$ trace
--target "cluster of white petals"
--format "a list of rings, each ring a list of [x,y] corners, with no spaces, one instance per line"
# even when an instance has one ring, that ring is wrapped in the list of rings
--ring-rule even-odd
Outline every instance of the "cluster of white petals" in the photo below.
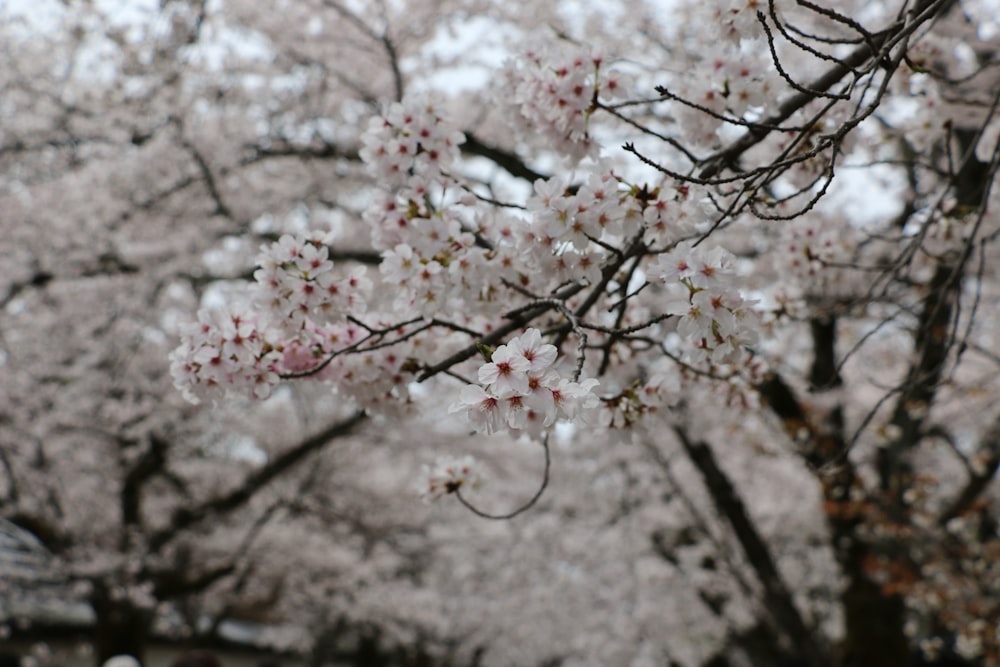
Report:
[[[423,472],[424,482],[421,492],[422,498],[427,502],[434,501],[448,494],[454,493],[461,489],[476,489],[483,481],[477,460],[471,456],[462,457],[439,457],[433,465],[423,465]]]
[[[406,333],[440,316],[482,327],[505,311],[515,290],[543,295],[570,284],[597,286],[607,279],[604,268],[629,248],[647,248],[655,259],[643,269],[649,278],[667,287],[668,299],[657,311],[676,318],[676,330],[689,344],[686,355],[691,362],[735,363],[757,339],[757,319],[733,284],[733,258],[720,249],[705,251],[682,241],[706,228],[706,192],[665,178],[655,185],[632,185],[599,159],[572,175],[537,180],[522,216],[479,205],[475,197],[449,194],[465,187],[454,170],[464,137],[425,100],[395,103],[369,123],[360,155],[379,184],[363,216],[381,260],[378,274],[381,312],[368,311],[374,287],[362,268],[343,271],[330,259],[330,239],[321,235],[287,235],[261,248],[254,277],[254,315],[204,310],[172,356],[175,383],[191,401],[232,392],[265,399],[282,378],[307,378],[323,382],[364,409],[383,415],[400,415],[411,407],[410,387],[415,373],[443,342]],[[477,431],[489,434],[506,431],[539,439],[559,420],[591,423],[624,431],[648,415],[675,404],[681,393],[676,367],[661,360],[624,389],[603,397],[594,394],[598,379],[578,380],[585,359],[562,372],[556,366],[558,351],[535,327],[493,349],[477,374],[478,384],[464,385],[448,412],[461,414]],[[601,96],[609,99],[622,91],[623,81],[607,74],[600,57],[581,53],[555,52],[506,66],[514,109],[527,131],[540,132],[571,162],[597,154],[586,125]],[[426,470],[423,497],[430,501],[481,482],[476,462],[469,457],[440,459]],[[389,345],[370,345],[380,330],[398,338]]]
[[[662,358],[651,365],[645,378],[641,381],[637,382],[614,395],[602,400],[598,414],[597,423],[606,428],[623,430],[631,428],[641,423],[642,419],[658,411],[675,405],[681,399],[681,382],[676,365]]]
[[[664,248],[694,234],[711,216],[703,197],[698,197],[692,187],[686,184],[675,185],[669,182],[652,189],[636,189],[633,196],[640,209],[645,230],[644,241],[653,248]]]
[[[847,247],[853,238],[842,230],[827,224],[824,218],[818,215],[813,218],[803,218],[791,221],[783,227],[778,259],[782,271],[795,278],[799,284],[807,286],[816,281],[828,268],[848,259]]]
[[[431,199],[440,199],[442,189],[454,185],[455,181],[443,172],[455,161],[464,136],[424,101],[408,102],[393,104],[387,113],[372,120],[363,140],[362,158],[379,178],[380,191],[362,217],[371,230],[373,247],[383,254],[380,269],[384,283],[394,293],[393,306],[399,313],[414,313],[431,317],[450,306],[488,299],[489,272],[487,250],[477,244],[475,235],[465,227],[454,206],[432,206]]]
[[[189,325],[182,331],[182,343],[170,354],[171,372],[175,384],[189,402],[198,403],[203,399],[228,392],[240,393],[259,399],[267,398],[280,380],[278,370],[282,355],[270,345],[260,331],[257,314],[218,307],[199,311],[197,322]]]
[[[465,140],[463,135],[443,120],[434,105],[428,102],[412,102],[405,105],[397,102],[392,104],[384,115],[376,116],[371,119],[367,130],[362,137],[363,147],[360,154],[372,173],[386,186],[396,186],[405,184],[413,174],[418,173],[432,180],[457,159],[459,151],[458,146]]]
[[[296,332],[304,327],[307,319],[317,323],[343,321],[346,314],[364,314],[373,283],[366,277],[364,267],[353,267],[345,276],[335,272],[333,262],[328,259],[329,247],[318,237],[284,235],[276,242],[262,247],[257,259],[258,268],[253,275],[259,304],[264,311],[280,318],[278,322],[289,332]]]
[[[478,375],[479,385],[467,385],[462,389],[459,400],[449,408],[450,412],[463,412],[473,427],[488,434],[496,432],[506,427],[514,431],[526,431],[534,435],[555,423],[557,419],[574,420],[597,406],[599,398],[592,392],[599,382],[594,378],[576,382],[563,377],[552,367],[557,357],[556,346],[542,343],[540,330],[530,328],[518,337],[494,350],[490,361],[479,368]]]
[[[571,192],[566,181],[560,178],[536,181],[534,185],[534,196],[528,200],[528,211],[532,214],[536,233],[561,242],[568,242],[576,252],[586,251],[593,240],[613,241],[634,233],[641,221],[629,207],[630,200],[624,192],[620,192],[618,181],[610,170],[589,174],[585,181]]]
[[[692,345],[685,350],[690,362],[737,363],[744,357],[746,347],[758,343],[760,332],[758,316],[733,283],[736,276],[733,256],[721,247],[704,250],[685,242],[658,257],[652,276],[665,284],[671,296],[665,311],[678,317],[677,333]]]
[[[505,90],[509,92],[498,101],[510,110],[507,115],[516,125],[515,129],[525,134],[542,134],[553,149],[573,162],[598,155],[598,147],[588,131],[589,120],[599,97],[612,101],[626,93],[627,84],[623,77],[602,67],[603,57],[582,49],[566,50],[555,49],[542,51],[528,51],[519,58],[509,60],[502,71]]]
[[[233,393],[260,399],[268,397],[283,375],[305,373],[316,368],[328,353],[356,342],[361,335],[356,326],[345,324],[347,314],[359,315],[365,312],[372,287],[363,267],[353,267],[344,272],[337,271],[328,255],[329,249],[320,237],[311,235],[284,235],[277,241],[262,247],[257,259],[259,267],[254,274],[255,308],[246,312],[220,308],[201,309],[197,321],[182,332],[181,343],[170,356],[174,385],[191,401]]]

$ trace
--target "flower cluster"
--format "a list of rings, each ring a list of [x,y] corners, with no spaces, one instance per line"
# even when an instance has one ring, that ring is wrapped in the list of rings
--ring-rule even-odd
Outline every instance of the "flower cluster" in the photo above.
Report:
[[[487,433],[493,433],[505,426],[513,430],[537,431],[551,425],[558,419],[574,419],[596,406],[599,400],[592,392],[599,382],[595,379],[588,379],[580,383],[561,377],[557,371],[551,368],[557,357],[556,346],[541,343],[541,332],[533,328],[492,352],[491,361],[479,367],[478,378],[481,385],[468,385],[462,389],[459,400],[449,408],[449,412],[463,412],[474,427]]]
[[[760,109],[767,105],[769,101],[776,99],[783,88],[782,83],[770,63],[763,62],[758,58],[747,58],[741,52],[732,54],[729,58],[717,60],[713,63],[715,71],[714,81],[724,99],[727,110],[736,117],[743,117],[749,111]],[[756,41],[753,45],[758,48],[764,45]]]
[[[814,282],[825,268],[844,259],[846,242],[844,231],[836,228],[818,215],[808,218],[803,218],[789,222],[783,229],[779,258],[779,262],[784,273],[794,276],[804,287]]]
[[[735,363],[741,359],[745,347],[755,344],[759,338],[759,322],[756,314],[732,284],[734,273],[734,257],[719,246],[706,251],[683,242],[669,252],[659,256],[651,275],[665,283],[673,298],[667,303],[666,312],[678,316],[677,333],[695,347],[686,354],[693,363],[709,360],[713,363]]]
[[[755,9],[746,10],[736,6],[748,4],[746,0],[737,0],[732,7],[704,7],[704,24],[717,27],[722,34],[707,50],[703,41],[696,46],[705,53],[692,66],[675,75],[668,88],[675,101],[671,105],[671,112],[683,129],[684,136],[699,145],[707,147],[718,146],[734,133],[743,131],[739,123],[726,123],[723,118],[756,121],[787,87],[773,65],[768,45],[762,40]]]
[[[758,0],[728,0],[713,5],[706,2],[705,10],[713,15],[713,20],[706,24],[717,28],[721,36],[731,43],[738,45],[741,40],[756,37],[760,32],[757,14],[763,8],[763,3]]]
[[[570,192],[566,181],[560,178],[536,181],[534,185],[535,195],[528,200],[528,209],[533,215],[535,224],[543,234],[556,240],[569,242],[578,251],[586,250],[592,241],[603,238],[610,241],[621,237],[626,231],[626,219],[629,213],[624,192],[619,192],[618,181],[610,170],[589,174],[585,181],[574,192]],[[635,217],[629,222],[635,223]]]
[[[645,377],[633,385],[602,400],[597,420],[598,424],[607,428],[618,429],[627,429],[633,427],[649,414],[676,404],[681,397],[681,380],[676,366],[665,359],[659,359],[645,372]]]
[[[258,268],[254,274],[259,305],[267,312],[280,316],[283,328],[294,334],[304,327],[307,319],[317,322],[342,321],[345,313],[358,314],[364,313],[373,283],[365,276],[365,267],[354,267],[345,277],[335,273],[333,263],[328,258],[328,248],[318,236],[311,237],[284,235],[276,242],[262,247],[257,259]]]
[[[501,104],[511,108],[510,118],[518,118],[522,124],[521,130],[527,133],[544,135],[551,147],[574,162],[597,154],[599,148],[588,132],[588,121],[600,95],[611,100],[625,93],[626,84],[622,76],[602,70],[603,57],[579,50],[568,52],[526,52],[521,59],[507,61],[502,73],[504,81]]]
[[[380,270],[386,283],[392,285],[397,289],[395,303],[404,311],[413,309],[427,316],[432,316],[443,308],[452,297],[475,297],[477,291],[482,289],[479,280],[471,277],[474,271],[485,263],[486,255],[484,249],[475,246],[472,234],[460,232],[457,224],[440,240],[441,246],[437,250],[416,248],[406,243],[397,244],[394,248],[383,251]],[[425,221],[432,225],[447,216],[436,216]],[[442,229],[447,230],[447,226],[441,225]]]
[[[398,415],[408,410],[409,384],[413,378],[413,370],[409,361],[415,353],[416,342],[412,339],[394,345],[366,351],[361,354],[344,354],[345,350],[356,349],[369,335],[369,331],[353,323],[318,326],[310,324],[298,337],[282,342],[282,368],[285,373],[304,375],[313,380],[330,383],[338,394],[352,398],[360,407],[382,415]],[[407,332],[406,327],[398,327],[394,333],[402,338]]]
[[[431,181],[458,158],[459,151],[458,146],[465,141],[464,136],[445,122],[431,103],[407,103],[393,103],[385,115],[373,117],[362,139],[363,147],[360,152],[361,157],[375,176],[386,185],[392,186],[405,184],[413,174],[420,174]]]
[[[666,178],[657,185],[632,185],[617,177],[612,169],[599,162],[571,189],[566,179],[558,177],[535,181],[533,195],[528,199],[527,208],[532,217],[531,233],[523,237],[529,246],[548,248],[549,254],[562,258],[544,260],[570,266],[580,263],[584,267],[561,277],[565,279],[595,278],[600,275],[599,266],[604,250],[600,244],[616,244],[644,230],[643,241],[653,249],[662,249],[696,233],[711,219],[711,209],[707,199],[697,187]],[[545,267],[552,271],[560,270],[559,265]]]
[[[347,314],[357,315],[365,312],[372,287],[363,267],[353,267],[344,274],[335,270],[327,247],[320,236],[284,235],[276,242],[262,247],[257,259],[259,267],[254,273],[255,307],[251,312],[234,311],[224,308],[204,309],[198,313],[199,321],[183,331],[181,344],[171,355],[173,381],[189,401],[197,402],[208,395],[233,392],[260,399],[268,397],[282,374],[311,372],[337,347],[352,344],[360,335],[355,326],[345,324]]]
[[[465,138],[427,104],[408,102],[392,106],[387,114],[373,120],[363,140],[366,147],[360,154],[372,171],[380,177],[381,190],[363,217],[371,229],[373,246],[383,254],[380,271],[386,284],[392,286],[395,297],[393,304],[398,311],[433,316],[451,303],[453,298],[476,301],[484,287],[486,249],[477,245],[475,236],[465,227],[454,206],[434,205],[431,200],[444,199],[443,192],[455,182],[440,171],[457,159],[458,147]]]
[[[632,195],[641,212],[645,232],[643,238],[646,243],[653,248],[661,249],[692,235],[708,218],[703,197],[695,197],[695,190],[688,184],[665,181],[657,187],[651,189],[647,187],[633,189]]]
[[[437,459],[433,465],[424,465],[425,486],[421,490],[421,495],[426,502],[434,501],[448,494],[454,493],[461,489],[476,489],[482,482],[482,478],[477,461],[471,456],[463,457],[442,457]]]
[[[222,308],[202,309],[198,314],[198,321],[183,330],[181,344],[170,355],[172,377],[175,385],[189,402],[195,403],[216,393],[233,391],[259,399],[267,398],[279,381],[277,369],[282,355],[267,343],[258,326],[258,317],[254,314]]]

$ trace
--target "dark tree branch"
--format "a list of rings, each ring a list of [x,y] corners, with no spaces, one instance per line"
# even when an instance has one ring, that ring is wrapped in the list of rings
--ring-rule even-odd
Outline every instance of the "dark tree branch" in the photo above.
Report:
[[[183,531],[211,518],[224,516],[242,507],[267,485],[296,465],[302,462],[309,455],[320,450],[332,440],[348,435],[367,418],[363,411],[359,411],[345,420],[335,423],[284,452],[247,477],[241,485],[228,493],[214,498],[192,507],[184,507],[175,511],[168,526],[151,535],[149,539],[150,551],[156,553]]]
[[[551,463],[551,458],[549,446],[549,436],[552,431],[547,431],[541,444],[544,450],[544,461],[543,478],[538,488],[531,498],[513,510],[501,514],[485,512],[474,505],[463,496],[459,486],[454,487],[454,493],[459,502],[477,516],[481,518],[493,520],[510,520],[525,512],[536,504],[544,493],[549,483]]]
[[[494,146],[483,143],[471,132],[465,132],[465,142],[460,146],[461,152],[485,158],[493,162],[512,175],[533,183],[537,180],[547,180],[549,176],[536,171],[525,164],[523,160],[513,152]]]
[[[0,498],[0,508],[9,503],[13,504],[17,503],[20,497],[19,483],[9,456],[3,447],[0,447],[0,465],[5,473],[7,490],[6,498]],[[0,422],[4,419],[5,415],[0,415]],[[4,304],[0,302],[0,309]]]
[[[210,196],[215,204],[215,209],[214,214],[228,218],[232,217],[231,210],[224,200],[218,188],[215,177],[207,161],[201,153],[194,145],[189,142],[185,141],[184,145],[191,155],[205,183]]]
[[[53,521],[47,518],[22,512],[17,512],[12,514],[5,514],[4,520],[35,536],[42,545],[50,552],[56,555],[60,555],[71,546],[71,539],[59,525],[57,521]]]
[[[843,381],[839,374],[835,348],[836,344],[836,333],[837,319],[830,315],[823,317],[815,317],[810,320],[810,326],[813,344],[813,360],[810,371],[810,384],[813,390],[817,391],[828,390],[842,385]]]
[[[399,64],[398,54],[395,44],[389,37],[387,28],[379,34],[356,14],[338,2],[331,0],[325,0],[324,4],[332,9],[342,17],[354,25],[366,35],[381,45],[386,54],[393,77],[394,95],[397,102],[402,101],[404,94],[404,80]],[[387,26],[388,22],[387,18],[383,17]]]
[[[236,571],[235,563],[230,562],[204,571],[197,576],[189,578],[183,576],[180,570],[172,569],[168,572],[154,577],[154,594],[157,600],[165,600],[177,598],[201,592],[205,590],[218,581],[232,574]]]
[[[908,469],[903,460],[904,453],[918,444],[926,418],[937,392],[953,340],[949,327],[961,286],[962,262],[946,261],[939,264],[927,288],[927,292],[914,334],[915,359],[907,374],[889,422],[898,429],[898,435],[889,443],[879,449],[877,460],[881,486],[899,497],[910,484]]]
[[[856,48],[817,79],[802,87],[806,90],[798,92],[782,103],[772,115],[763,120],[761,124],[749,128],[747,133],[726,147],[704,160],[698,176],[702,179],[709,179],[719,174],[723,169],[735,165],[742,154],[765,139],[771,132],[773,127],[780,126],[794,114],[823,93],[828,93],[834,86],[863,65],[881,57],[886,46],[904,33],[911,33],[921,24],[946,10],[950,3],[943,0],[921,0],[913,10],[913,15],[918,18],[910,22],[901,21],[889,29],[870,35],[870,39]],[[933,7],[935,11],[926,11]]]
[[[553,310],[559,310],[557,303],[563,303],[588,287],[584,282],[570,283],[557,291],[549,298],[528,304],[507,314],[508,323],[495,329],[475,342],[438,363],[423,369],[417,381],[422,382],[478,354],[482,346],[490,346],[544,314]],[[575,313],[576,317],[582,317],[604,291],[609,280],[618,272],[628,259],[639,255],[646,250],[638,239],[628,250],[602,269],[602,278]],[[561,346],[561,341],[557,341],[557,347]]]
[[[881,486],[892,493],[892,499],[898,512],[904,511],[901,496],[911,482],[912,472],[904,457],[907,451],[917,445],[922,437],[925,423],[945,370],[949,353],[956,342],[952,326],[957,316],[965,269],[972,247],[972,238],[962,252],[948,254],[941,258],[933,276],[927,286],[927,291],[914,333],[914,361],[908,372],[890,421],[899,430],[896,438],[878,451],[878,464]],[[958,128],[953,132],[960,151],[960,160],[957,171],[951,176],[958,210],[982,210],[993,176],[992,166],[976,159],[974,148],[980,134],[978,130]]]
[[[129,469],[125,475],[120,496],[123,527],[123,540],[130,529],[139,525],[141,520],[142,494],[144,484],[162,470],[166,463],[166,455],[169,448],[169,443],[153,433],[149,439],[148,447]],[[128,446],[135,446],[135,443],[130,443],[120,437],[116,440],[123,449]]]
[[[791,593],[780,572],[765,542],[751,519],[743,502],[727,475],[719,466],[711,449],[706,443],[692,441],[682,427],[675,427],[674,432],[687,455],[698,470],[717,510],[728,522],[742,548],[764,591],[764,604],[801,659],[810,667],[820,667],[829,664],[822,647],[795,605]]]
[[[257,145],[246,146],[249,155],[240,161],[242,165],[249,165],[270,158],[293,157],[305,160],[310,159],[324,160],[335,159],[356,162],[361,162],[360,154],[355,149],[347,150],[333,143],[325,142],[319,144],[297,145],[286,142],[271,143],[267,146]]]
[[[54,277],[52,273],[36,268],[30,278],[26,280],[12,283],[7,286],[5,294],[0,299],[0,309],[4,308],[12,301],[23,291],[29,288],[44,288]]]
[[[981,459],[970,466],[970,475],[964,487],[940,515],[938,522],[942,525],[970,510],[982,494],[995,478],[1000,466],[1000,416],[998,416],[984,437],[979,449],[978,455]]]
[[[901,595],[884,592],[881,584],[871,578],[866,568],[871,557],[879,555],[878,548],[860,535],[858,529],[867,521],[872,510],[869,503],[859,499],[867,495],[850,459],[846,455],[846,444],[837,423],[838,414],[831,415],[835,423],[822,432],[814,426],[792,390],[778,374],[771,374],[757,388],[770,409],[780,418],[787,433],[816,474],[821,484],[826,518],[830,531],[830,543],[847,583],[841,594],[845,617],[844,664],[862,667],[904,667],[908,656],[908,644],[904,629],[904,605]]]

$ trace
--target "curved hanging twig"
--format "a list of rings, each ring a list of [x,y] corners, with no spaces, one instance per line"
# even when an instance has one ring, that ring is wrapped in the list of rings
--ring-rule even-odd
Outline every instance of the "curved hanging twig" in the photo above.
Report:
[[[550,462],[550,452],[548,443],[550,432],[546,432],[543,439],[542,444],[544,452],[544,467],[543,478],[540,486],[532,497],[524,504],[518,508],[506,514],[491,514],[478,509],[462,496],[460,488],[455,490],[455,495],[461,504],[467,508],[476,515],[482,518],[493,520],[507,520],[515,517],[529,509],[540,499],[548,485],[549,480]]]

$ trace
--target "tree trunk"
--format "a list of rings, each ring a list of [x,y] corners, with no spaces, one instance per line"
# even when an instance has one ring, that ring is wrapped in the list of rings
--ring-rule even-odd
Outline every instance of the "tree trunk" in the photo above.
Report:
[[[904,601],[897,595],[887,595],[878,584],[866,579],[858,579],[851,582],[842,595],[846,634],[844,644],[843,667],[907,667],[909,650],[904,630]]]
[[[148,638],[152,617],[148,610],[140,610],[127,600],[117,599],[104,586],[98,586],[91,596],[90,601],[95,614],[94,647],[94,654],[97,667],[101,665],[108,659],[117,655],[131,655],[143,664],[145,646]]]

